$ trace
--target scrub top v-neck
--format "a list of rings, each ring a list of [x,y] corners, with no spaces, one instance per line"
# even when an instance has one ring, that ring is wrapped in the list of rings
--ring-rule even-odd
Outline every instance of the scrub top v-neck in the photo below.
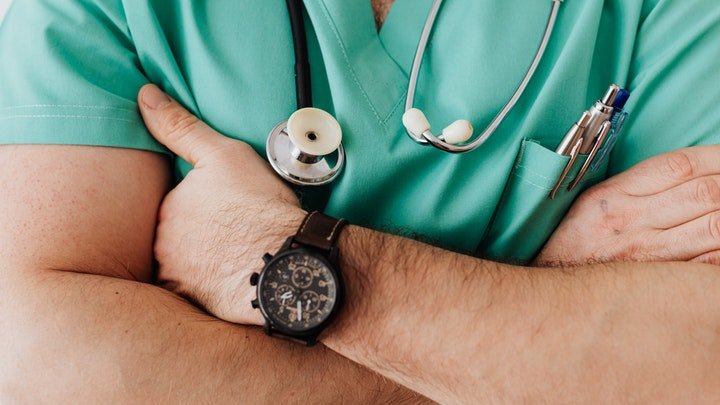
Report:
[[[564,1],[549,49],[525,96],[490,141],[474,152],[456,156],[415,144],[406,135],[401,123],[410,65],[431,0],[396,0],[381,30],[377,33],[369,0],[305,0],[315,106],[333,113],[342,126],[348,161],[343,174],[331,186],[318,190],[302,189],[305,204],[360,225],[417,238],[442,247],[506,261],[527,262],[537,253],[581,190],[652,155],[686,146],[718,142],[720,138],[720,115],[713,112],[719,99],[720,5],[716,0],[612,0]],[[147,133],[137,110],[136,93],[147,81],[157,84],[224,135],[248,142],[264,157],[267,132],[295,110],[292,42],[285,1],[223,0],[207,1],[84,1],[15,0],[0,30],[0,143],[101,145],[169,153]],[[550,8],[550,0],[445,0],[427,50],[415,99],[438,129],[459,118],[469,119],[476,128],[484,128],[511,95],[533,56]],[[549,201],[547,195],[567,159],[552,152],[571,123],[614,81],[633,91],[625,132],[607,161],[587,177],[581,187]],[[191,169],[185,162],[175,160],[179,179]]]

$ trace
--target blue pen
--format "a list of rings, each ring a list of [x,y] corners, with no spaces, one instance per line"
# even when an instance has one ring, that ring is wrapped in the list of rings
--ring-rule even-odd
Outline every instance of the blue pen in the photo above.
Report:
[[[594,171],[598,169],[600,165],[604,162],[607,156],[612,150],[622,130],[623,125],[629,114],[623,110],[630,97],[630,92],[624,89],[620,88],[617,96],[612,106],[614,110],[611,119],[612,126],[610,132],[610,133],[602,146],[600,153],[590,166],[590,170]]]

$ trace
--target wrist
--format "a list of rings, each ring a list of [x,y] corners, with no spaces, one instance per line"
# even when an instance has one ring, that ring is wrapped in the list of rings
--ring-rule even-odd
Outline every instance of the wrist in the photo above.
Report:
[[[338,267],[338,238],[347,223],[345,220],[333,218],[318,212],[300,216],[295,210],[295,218],[303,217],[300,226],[293,226],[293,231],[283,237],[285,241],[279,250],[268,250],[263,257],[265,265],[250,277],[250,286],[255,288],[256,293],[250,304],[262,317],[254,317],[254,323],[262,323],[268,335],[282,337],[305,343],[310,346],[316,343],[319,335],[331,324],[343,306],[344,290],[342,272]]]
[[[250,303],[256,296],[256,288],[250,285],[250,278],[252,273],[261,271],[265,264],[262,259],[265,252],[273,254],[280,250],[286,240],[295,234],[306,216],[307,212],[296,206],[287,205],[277,209],[265,209],[256,215],[264,217],[262,221],[267,225],[258,235],[255,241],[256,246],[252,247],[253,254],[245,264],[232,262],[228,263],[229,269],[227,274],[233,274],[233,281],[227,284],[235,286],[235,294],[231,294],[226,301],[227,307],[225,312],[232,315],[223,318],[233,323],[258,326],[262,326],[265,322],[259,312],[252,308]],[[237,232],[246,232],[246,229],[238,229]],[[242,270],[237,270],[238,265],[243,266]]]
[[[345,304],[338,316],[321,337],[321,341],[331,348],[344,342],[356,342],[363,341],[370,336],[365,319],[378,319],[382,314],[378,312],[378,308],[382,312],[384,289],[387,285],[382,280],[383,275],[378,271],[381,263],[390,260],[394,255],[396,244],[395,238],[385,234],[360,227],[351,225],[346,227],[338,240],[339,256],[339,266],[342,272],[345,285]]]
[[[273,253],[280,249],[284,242],[290,237],[296,234],[301,225],[308,214],[308,212],[296,206],[290,206],[278,215],[276,224],[271,231],[273,235],[274,245],[269,247],[268,251]]]

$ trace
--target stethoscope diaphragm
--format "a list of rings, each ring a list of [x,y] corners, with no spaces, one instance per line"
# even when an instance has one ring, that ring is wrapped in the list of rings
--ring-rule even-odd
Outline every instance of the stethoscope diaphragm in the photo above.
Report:
[[[342,144],[342,131],[340,126],[333,116],[322,110],[315,108],[303,108],[292,114],[289,119],[278,124],[271,131],[267,140],[266,151],[269,162],[275,171],[284,179],[294,184],[302,186],[318,186],[330,183],[334,180],[343,168],[345,160],[345,154]],[[334,154],[336,158],[334,164],[331,162]]]

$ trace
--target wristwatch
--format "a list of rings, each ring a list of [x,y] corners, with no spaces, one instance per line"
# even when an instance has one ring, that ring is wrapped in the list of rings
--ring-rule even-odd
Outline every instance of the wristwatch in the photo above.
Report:
[[[252,301],[253,308],[259,309],[265,320],[265,332],[269,335],[285,338],[313,346],[321,332],[330,324],[342,306],[344,295],[344,286],[338,262],[338,250],[336,244],[339,234],[348,221],[335,219],[318,212],[312,212],[306,216],[296,235],[289,237],[278,252],[274,255],[267,253],[263,256],[265,265],[261,272],[252,274],[250,284],[257,287],[256,299]]]

